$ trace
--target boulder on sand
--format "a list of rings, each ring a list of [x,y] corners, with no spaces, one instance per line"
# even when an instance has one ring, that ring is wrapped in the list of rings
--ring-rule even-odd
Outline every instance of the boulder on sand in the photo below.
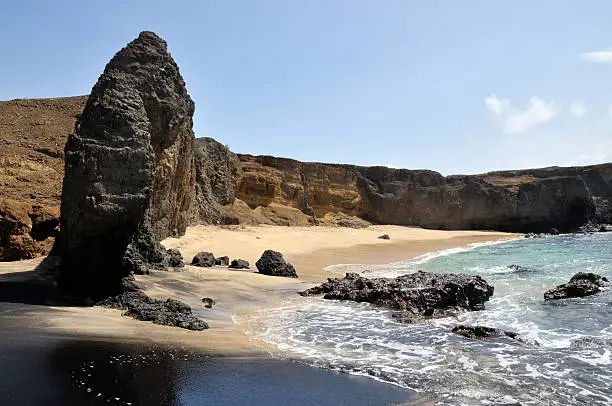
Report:
[[[545,300],[551,300],[582,297],[596,294],[601,292],[601,288],[610,285],[609,280],[605,277],[592,273],[579,272],[573,276],[568,283],[557,286],[545,292],[544,297]]]
[[[282,254],[279,252],[271,250],[266,250],[261,257],[256,263],[256,267],[261,274],[273,276],[278,276],[296,278],[298,277],[295,269],[293,265],[285,261]]]
[[[223,256],[221,257],[215,258],[215,265],[218,266],[229,266],[229,257],[225,256]]]
[[[248,261],[241,259],[234,259],[228,267],[228,268],[235,269],[249,269],[250,265]]]
[[[179,250],[175,248],[172,248],[167,250],[168,257],[168,265],[175,268],[184,267],[183,257],[182,256]]]
[[[126,310],[125,315],[132,317],[138,320],[151,321],[156,324],[179,327],[191,330],[201,331],[209,327],[207,323],[195,317],[192,312],[192,309],[186,304],[177,300],[171,299],[164,301],[154,299],[149,297],[141,291],[130,291],[106,299],[97,304],[101,306],[115,309]]]
[[[201,252],[194,256],[192,260],[191,265],[202,267],[211,267],[215,265],[215,258],[213,254],[209,252]]]

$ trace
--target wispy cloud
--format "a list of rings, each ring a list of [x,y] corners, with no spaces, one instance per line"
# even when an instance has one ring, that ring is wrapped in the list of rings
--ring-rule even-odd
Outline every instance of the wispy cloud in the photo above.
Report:
[[[577,118],[581,118],[586,114],[587,110],[587,109],[584,103],[579,101],[575,101],[570,104],[569,110],[572,115]]]
[[[503,129],[506,134],[516,134],[528,132],[541,124],[547,123],[553,119],[557,113],[556,107],[553,102],[547,102],[535,96],[529,99],[528,105],[524,110],[512,108],[510,101],[506,99],[501,99],[494,95],[485,98],[485,103],[488,109],[494,114],[503,118]]]
[[[492,94],[485,99],[485,103],[488,109],[492,112],[497,115],[501,115],[509,109],[510,105],[509,100],[505,99],[500,99],[494,94]]]
[[[612,47],[602,50],[584,53],[580,55],[582,59],[592,63],[612,63]]]

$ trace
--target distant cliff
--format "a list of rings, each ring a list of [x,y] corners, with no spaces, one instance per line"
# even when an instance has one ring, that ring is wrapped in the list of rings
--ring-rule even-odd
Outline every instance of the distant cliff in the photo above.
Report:
[[[363,218],[376,223],[420,226],[439,229],[489,229],[522,232],[541,232],[556,228],[562,231],[569,231],[588,221],[612,223],[612,164],[564,168],[556,167],[540,169],[499,172],[466,176],[457,175],[445,177],[434,171],[299,162],[291,159],[238,154],[243,174],[236,181],[236,196],[252,208],[273,203],[294,207],[309,215],[322,216],[330,212],[339,212]]]

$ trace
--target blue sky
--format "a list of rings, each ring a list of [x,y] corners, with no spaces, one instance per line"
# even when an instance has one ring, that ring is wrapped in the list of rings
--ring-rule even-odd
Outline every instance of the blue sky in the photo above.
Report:
[[[236,152],[292,157],[300,160],[433,169],[446,174],[556,165],[588,164],[612,161],[612,1],[469,1],[351,0],[103,1],[18,1],[3,4],[0,14],[0,100],[88,94],[110,57],[143,30],[153,30],[166,39],[196,104],[195,136],[209,136],[229,145]]]

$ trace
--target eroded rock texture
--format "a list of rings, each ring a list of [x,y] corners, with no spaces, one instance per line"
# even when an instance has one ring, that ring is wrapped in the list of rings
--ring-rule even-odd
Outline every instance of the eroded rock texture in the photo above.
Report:
[[[404,322],[419,321],[422,317],[441,316],[453,312],[484,310],[484,304],[493,294],[494,288],[479,276],[471,276],[460,274],[440,274],[418,271],[418,272],[394,278],[365,278],[355,273],[347,273],[344,278],[329,278],[327,282],[299,293],[304,296],[318,295],[323,294],[324,299],[347,300],[358,302],[364,302],[401,311],[400,319]]]
[[[579,272],[570,278],[569,282],[555,287],[547,291],[544,295],[545,300],[552,300],[583,297],[593,295],[601,292],[602,288],[610,285],[609,281],[606,277],[592,273]]]
[[[57,207],[52,207],[33,205],[27,202],[8,199],[0,199],[0,261],[13,261],[32,258],[49,253],[53,245],[53,239],[57,233],[59,222],[59,211]]]
[[[61,254],[62,286],[75,293],[99,297],[120,291],[120,280],[131,272],[145,272],[148,267],[163,269],[166,265],[166,251],[157,241],[167,236],[183,234],[188,222],[195,174],[192,165],[194,137],[192,126],[194,104],[187,92],[178,67],[167,50],[166,43],[152,32],[142,32],[139,37],[117,53],[108,64],[94,87],[65,147],[65,170],[61,208]]]
[[[298,276],[293,265],[285,261],[283,255],[279,252],[271,250],[266,250],[255,264],[260,273],[265,275],[297,278]]]
[[[239,220],[232,216],[226,214],[223,205],[228,205],[234,201],[234,183],[239,172],[237,156],[224,145],[211,138],[197,138],[195,142],[194,156],[195,180],[194,198],[192,212],[193,223],[212,224],[238,224]]]

